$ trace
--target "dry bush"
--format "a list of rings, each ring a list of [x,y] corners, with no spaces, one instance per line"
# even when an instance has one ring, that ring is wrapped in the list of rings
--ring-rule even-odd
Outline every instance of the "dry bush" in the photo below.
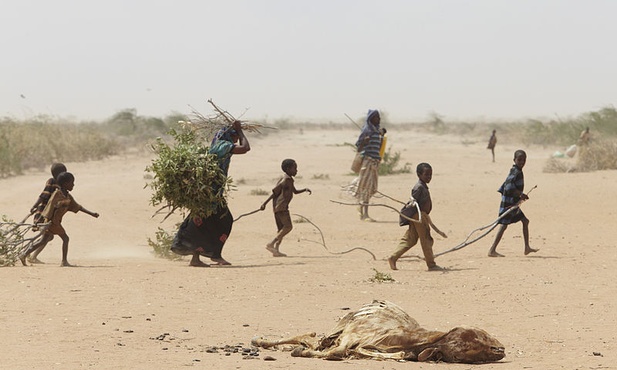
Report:
[[[546,163],[543,172],[552,173],[583,172],[588,172],[600,170],[606,170],[617,169],[617,141],[602,140],[600,141],[595,141],[588,145],[578,147],[578,154],[575,160],[564,158],[550,158]]]
[[[576,166],[570,161],[566,159],[560,158],[550,158],[546,163],[543,169],[543,172],[548,173],[559,173],[576,172]]]
[[[106,137],[93,125],[50,122],[16,122],[9,120],[2,120],[0,124],[0,177],[18,175],[28,168],[42,169],[54,162],[80,162],[100,159],[116,153],[118,149],[115,143]]]
[[[617,141],[599,140],[600,141],[595,141],[588,145],[579,147],[579,151],[577,163],[577,169],[582,172],[586,172],[600,170],[617,169]]]

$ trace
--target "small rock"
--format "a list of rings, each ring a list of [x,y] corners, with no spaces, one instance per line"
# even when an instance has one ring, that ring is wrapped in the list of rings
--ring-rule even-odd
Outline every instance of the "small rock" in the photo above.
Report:
[[[266,361],[276,361],[276,358],[273,357],[268,355],[268,356],[263,357],[263,360]]]

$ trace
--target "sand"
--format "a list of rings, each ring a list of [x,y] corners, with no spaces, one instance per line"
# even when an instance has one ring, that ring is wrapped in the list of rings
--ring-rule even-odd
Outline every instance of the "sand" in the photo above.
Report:
[[[56,237],[39,257],[47,264],[0,268],[1,367],[8,369],[136,369],[200,367],[222,369],[409,369],[445,368],[462,369],[616,369],[617,288],[614,282],[616,199],[617,171],[561,174],[542,173],[545,161],[556,148],[528,147],[501,138],[496,148],[496,162],[492,164],[485,138],[439,136],[390,128],[388,143],[414,170],[410,173],[380,177],[380,192],[404,201],[416,181],[415,166],[420,162],[430,162],[434,173],[430,188],[433,201],[432,221],[449,236],[447,240],[435,235],[435,253],[461,244],[471,230],[494,221],[501,197],[496,191],[511,167],[513,151],[521,147],[527,151],[526,188],[538,185],[523,208],[530,221],[531,245],[540,252],[524,257],[521,224],[509,227],[498,249],[506,258],[488,258],[487,253],[495,233],[458,251],[436,258],[446,272],[430,272],[416,255],[422,252],[417,245],[398,263],[399,271],[390,271],[386,260],[403,234],[396,213],[384,207],[370,208],[374,223],[360,221],[355,207],[333,203],[354,201],[340,190],[353,179],[349,169],[354,153],[342,143],[356,141],[356,130],[289,130],[263,136],[251,135],[252,152],[233,157],[230,172],[237,185],[229,204],[235,216],[257,209],[268,195],[253,195],[261,190],[269,192],[280,175],[280,161],[289,156],[298,162],[297,188],[310,187],[313,195],[299,194],[291,202],[291,212],[306,217],[322,230],[326,248],[315,225],[298,221],[280,249],[289,257],[274,259],[264,246],[274,236],[275,226],[271,208],[237,221],[222,255],[234,265],[228,267],[190,268],[187,260],[171,261],[154,257],[146,241],[160,227],[172,232],[180,214],[161,223],[161,217],[154,217],[143,170],[153,157],[144,151],[87,163],[66,163],[76,180],[73,196],[85,207],[102,215],[97,220],[83,213],[65,215],[64,225],[70,238],[69,261],[78,267],[60,268],[61,242]],[[330,330],[341,315],[375,299],[387,299],[399,305],[427,329],[446,330],[461,325],[481,327],[505,344],[507,357],[495,364],[467,365],[361,360],[336,362],[292,357],[286,352],[263,350],[255,359],[244,359],[240,353],[210,353],[212,347],[248,345],[254,335],[275,338],[312,331],[322,334]],[[49,176],[48,170],[0,180],[0,212],[16,220],[25,216]],[[380,273],[389,274],[395,282],[370,282]],[[354,247],[367,248],[376,258],[361,250],[337,255]],[[396,203],[380,197],[377,202],[399,207]],[[263,361],[269,355],[276,361]]]

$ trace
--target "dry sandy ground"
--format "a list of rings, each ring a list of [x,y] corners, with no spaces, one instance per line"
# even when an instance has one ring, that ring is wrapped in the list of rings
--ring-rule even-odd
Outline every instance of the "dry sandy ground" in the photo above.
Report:
[[[263,247],[276,231],[270,209],[237,221],[223,254],[233,267],[189,268],[187,260],[175,262],[153,257],[147,243],[159,226],[172,231],[180,216],[160,224],[161,218],[153,218],[143,170],[151,159],[148,153],[134,154],[91,163],[69,163],[67,168],[77,176],[73,196],[85,207],[102,215],[98,220],[83,213],[65,215],[65,227],[71,238],[69,260],[78,267],[60,268],[60,242],[57,237],[40,256],[46,265],[0,268],[0,326],[0,367],[8,369],[75,369],[80,368],[127,369],[203,367],[221,369],[410,369],[600,369],[617,368],[616,333],[617,323],[615,273],[616,171],[564,174],[542,173],[545,161],[556,148],[527,147],[526,186],[538,185],[522,208],[530,219],[531,245],[541,251],[524,257],[521,224],[509,227],[498,250],[507,257],[490,259],[486,255],[495,233],[463,249],[437,258],[447,272],[427,272],[423,262],[414,257],[400,259],[398,271],[389,271],[386,261],[404,230],[397,225],[397,214],[384,207],[371,208],[375,223],[360,222],[355,209],[329,200],[350,201],[339,189],[352,179],[349,168],[353,153],[342,143],[355,141],[357,132],[350,130],[291,130],[261,137],[251,136],[252,152],[233,158],[230,174],[239,185],[229,204],[235,216],[257,209],[266,196],[250,195],[258,189],[270,191],[280,173],[280,161],[288,156],[298,160],[297,188],[309,187],[314,193],[296,195],[290,210],[309,219],[322,230],[328,251],[320,244],[321,236],[309,222],[298,223],[282,246],[287,258],[273,258]],[[248,344],[257,335],[275,338],[312,331],[322,334],[331,329],[341,315],[375,299],[393,300],[427,329],[446,330],[459,325],[477,326],[488,331],[505,345],[507,357],[496,364],[468,365],[359,360],[336,362],[292,357],[286,352],[262,351],[257,359],[243,359],[242,354],[207,353],[209,346]],[[436,237],[435,252],[444,251],[462,242],[469,232],[494,220],[500,200],[497,190],[512,165],[512,154],[519,146],[500,137],[496,163],[491,162],[485,138],[476,139],[389,130],[389,146],[413,166],[422,161],[431,163],[435,172],[430,187],[434,203],[432,219],[450,238]],[[0,212],[16,220],[24,217],[48,177],[48,171],[0,180]],[[379,178],[381,192],[404,201],[417,178],[411,173]],[[396,282],[378,283],[369,281],[377,272],[390,274]],[[365,251],[334,254],[355,247],[364,247],[375,253],[376,261]],[[422,253],[417,245],[410,254]],[[277,361],[263,361],[268,354]]]

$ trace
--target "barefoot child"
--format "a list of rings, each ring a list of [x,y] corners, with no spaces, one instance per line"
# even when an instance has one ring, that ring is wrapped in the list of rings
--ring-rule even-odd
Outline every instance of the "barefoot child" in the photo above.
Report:
[[[409,226],[395,251],[388,259],[389,265],[392,270],[397,270],[396,263],[400,257],[420,240],[421,247],[424,255],[427,266],[429,271],[442,271],[443,269],[435,263],[432,247],[434,242],[430,232],[430,220],[429,215],[432,209],[432,202],[427,184],[432,180],[432,167],[427,163],[421,163],[417,165],[416,172],[419,180],[413,187],[411,194],[419,206],[421,214],[421,223],[415,222],[409,222]],[[411,218],[418,220],[419,216],[415,213]]]
[[[57,235],[63,240],[62,251],[62,259],[61,266],[72,266],[67,259],[69,238],[61,224],[62,218],[66,212],[71,211],[75,213],[81,211],[88,214],[93,217],[98,218],[99,214],[90,211],[79,205],[69,193],[74,187],[74,176],[68,172],[63,172],[57,176],[57,185],[60,187],[53,192],[42,214],[45,219],[51,223],[38,243],[34,244],[19,257],[23,265],[27,267],[26,259],[31,253],[39,248],[44,247],[53,237],[53,235]]]
[[[34,223],[33,231],[38,231],[38,224],[45,222],[42,213],[55,190],[59,188],[57,184],[57,178],[60,173],[68,171],[63,163],[54,163],[51,167],[51,171],[52,177],[48,179],[43,190],[29,212],[34,215],[33,223]],[[31,263],[44,263],[38,259],[38,256],[45,247],[43,244],[39,249],[35,250],[28,260]]]
[[[281,167],[285,174],[277,183],[270,196],[259,208],[263,211],[268,203],[272,198],[274,214],[278,232],[276,236],[271,242],[266,245],[266,249],[273,254],[274,257],[284,257],[287,256],[279,251],[280,245],[284,236],[288,234],[293,228],[288,207],[294,195],[305,192],[311,194],[311,190],[307,188],[299,190],[295,189],[293,177],[297,175],[297,163],[292,159],[285,159],[282,163]]]
[[[526,162],[526,153],[522,150],[517,150],[514,154],[514,164],[509,173],[505,181],[501,186],[498,191],[502,196],[499,212],[500,216],[509,209],[523,201],[528,199],[527,195],[523,193],[524,185],[524,176],[522,170]],[[528,230],[529,221],[520,208],[519,208],[497,221],[500,225],[494,241],[488,253],[488,257],[503,257],[505,256],[495,251],[508,225],[514,223],[521,221],[523,226],[523,233],[525,249],[524,252],[525,256],[539,250],[531,248],[529,244],[529,228]]]

